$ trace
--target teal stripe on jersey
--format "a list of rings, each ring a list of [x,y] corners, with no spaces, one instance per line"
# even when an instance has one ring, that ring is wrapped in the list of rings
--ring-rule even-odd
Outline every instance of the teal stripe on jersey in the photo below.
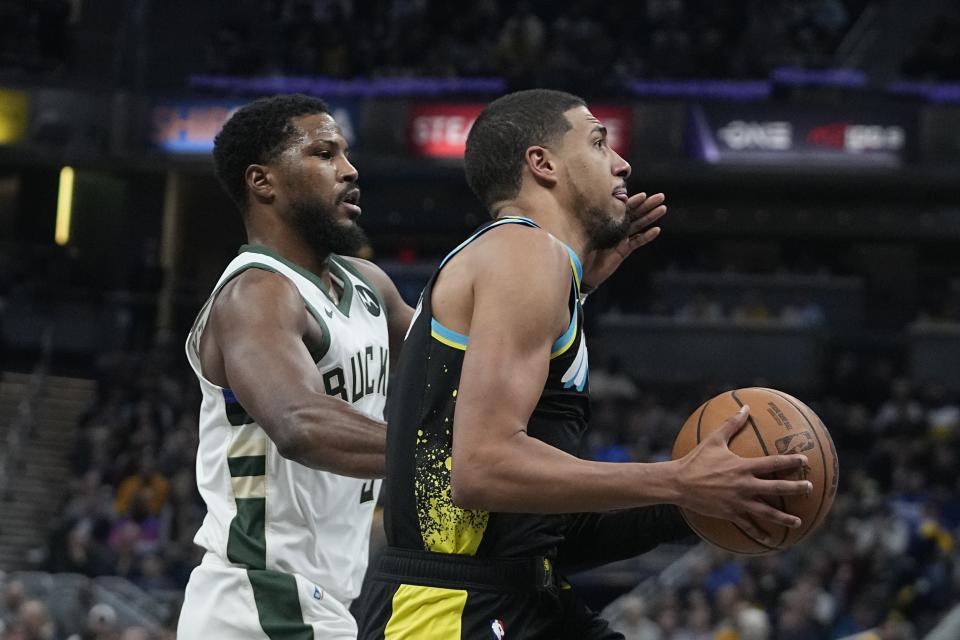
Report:
[[[235,498],[237,510],[237,514],[230,523],[227,546],[227,557],[229,561],[250,569],[265,569],[266,546],[265,535],[265,498]]]
[[[468,336],[456,332],[445,327],[434,318],[431,318],[431,329],[446,339],[461,345],[467,347],[469,339]]]
[[[578,256],[574,250],[569,246],[564,243],[564,247],[565,247],[574,265],[576,273],[576,278],[578,283],[582,280],[583,274],[583,269],[582,264]]]
[[[262,455],[256,455],[254,456],[240,456],[227,458],[229,468],[231,477],[254,476],[260,476],[265,475],[265,464],[266,456]]]
[[[577,323],[577,316],[576,309],[573,309],[570,322],[568,327],[564,334],[559,337],[551,347],[551,357],[566,346],[568,346],[572,341],[573,336]]]
[[[259,619],[262,629],[271,640],[314,640],[313,630],[303,622],[303,616],[298,594],[297,584],[293,575],[276,571],[258,570],[248,570],[248,576],[252,586]]]

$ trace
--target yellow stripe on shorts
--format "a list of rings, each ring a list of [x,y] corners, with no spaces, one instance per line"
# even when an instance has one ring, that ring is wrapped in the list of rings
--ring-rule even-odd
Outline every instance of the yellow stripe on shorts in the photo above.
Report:
[[[384,640],[414,640],[426,638],[457,640],[461,637],[461,620],[467,597],[467,591],[461,590],[402,584],[395,593],[392,602],[392,614],[385,628]]]

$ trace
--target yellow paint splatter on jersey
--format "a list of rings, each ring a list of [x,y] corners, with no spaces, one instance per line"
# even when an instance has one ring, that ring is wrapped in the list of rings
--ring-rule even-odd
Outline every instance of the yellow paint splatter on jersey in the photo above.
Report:
[[[418,518],[425,549],[436,552],[474,555],[479,547],[489,519],[488,512],[462,509],[452,503],[450,475],[452,470],[451,439],[448,431],[445,437],[420,431],[417,439],[414,488],[416,497]]]

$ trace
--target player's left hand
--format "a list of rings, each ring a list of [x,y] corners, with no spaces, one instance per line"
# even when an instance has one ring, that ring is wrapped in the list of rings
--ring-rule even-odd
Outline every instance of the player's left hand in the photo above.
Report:
[[[585,267],[583,281],[589,290],[594,289],[607,279],[634,250],[651,242],[659,236],[661,230],[660,226],[651,226],[667,212],[667,208],[664,204],[665,194],[659,193],[649,196],[642,192],[629,197],[627,201],[627,215],[631,221],[628,236],[613,248],[595,252]]]

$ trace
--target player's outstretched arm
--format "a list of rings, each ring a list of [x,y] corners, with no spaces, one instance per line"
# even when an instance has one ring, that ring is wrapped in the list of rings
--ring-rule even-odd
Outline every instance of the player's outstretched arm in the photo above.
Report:
[[[615,464],[581,460],[528,435],[525,429],[547,379],[551,346],[570,320],[567,310],[570,282],[568,258],[563,247],[544,234],[531,230],[504,230],[478,241],[470,257],[472,313],[457,399],[451,472],[453,499],[460,507],[504,512],[555,513],[602,511],[664,503],[672,503],[728,519],[743,518],[743,514],[789,526],[796,525],[796,518],[771,507],[759,496],[800,494],[809,491],[808,482],[762,479],[757,476],[800,467],[804,456],[773,456],[763,459],[744,459],[730,452],[725,443],[745,422],[746,414],[737,414],[718,432],[726,435],[708,438],[685,458],[672,462]]]
[[[564,574],[587,570],[609,563],[633,557],[647,552],[663,543],[685,541],[695,542],[697,539],[675,505],[659,504],[650,506],[611,512],[575,514],[567,524],[563,540],[559,546],[556,561],[557,566]]]
[[[275,443],[281,455],[309,467],[358,478],[383,478],[385,465],[385,424],[367,417],[343,400],[325,394],[321,377],[304,341],[310,331],[321,331],[308,314],[304,301],[295,287],[283,276],[254,268],[245,272],[226,285],[215,300],[203,340],[213,339],[213,345],[203,345],[204,371],[212,381],[230,388],[240,403]]]

